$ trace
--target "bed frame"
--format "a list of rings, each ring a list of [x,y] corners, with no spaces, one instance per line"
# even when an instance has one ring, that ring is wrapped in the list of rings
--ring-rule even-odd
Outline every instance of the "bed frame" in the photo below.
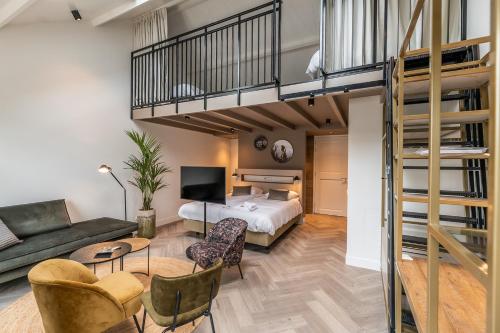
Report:
[[[267,233],[247,231],[246,236],[245,242],[251,244],[262,246],[268,248],[282,235],[295,224],[300,224],[302,221],[302,214],[300,214],[278,229],[273,236]],[[184,229],[198,233],[203,233],[203,227],[204,223],[201,221],[192,220],[188,219],[183,219]],[[208,231],[215,225],[211,223],[207,223]]]
[[[233,185],[251,185],[260,187],[266,192],[270,189],[285,189],[292,190],[298,193],[300,202],[303,203],[303,170],[286,170],[264,169],[237,169],[235,173],[237,175]],[[277,230],[272,237],[269,233],[246,231],[246,243],[262,246],[268,248],[282,235],[295,224],[301,224],[303,221],[303,214],[299,214]],[[203,233],[203,221],[184,219],[184,226],[187,230],[199,233]],[[207,228],[210,229],[213,227],[213,223],[207,223]]]

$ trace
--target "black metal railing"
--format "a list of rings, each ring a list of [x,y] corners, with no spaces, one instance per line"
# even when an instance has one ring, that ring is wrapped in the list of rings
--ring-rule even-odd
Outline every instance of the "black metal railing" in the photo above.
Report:
[[[207,97],[215,95],[237,93],[239,98],[241,91],[269,86],[279,86],[281,67],[281,0],[275,0],[270,2],[196,29],[132,52],[131,63],[131,109],[174,103],[192,99],[205,99],[205,109]]]

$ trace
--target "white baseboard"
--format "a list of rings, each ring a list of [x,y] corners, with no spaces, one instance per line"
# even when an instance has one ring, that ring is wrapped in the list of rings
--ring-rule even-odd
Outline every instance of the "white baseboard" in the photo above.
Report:
[[[175,222],[180,221],[181,219],[178,215],[174,215],[172,216],[166,217],[159,219],[157,219],[156,224],[158,226],[166,225]]]
[[[348,253],[346,256],[346,265],[363,268],[378,271],[380,271],[380,261],[378,260],[369,259],[360,257],[350,256]]]

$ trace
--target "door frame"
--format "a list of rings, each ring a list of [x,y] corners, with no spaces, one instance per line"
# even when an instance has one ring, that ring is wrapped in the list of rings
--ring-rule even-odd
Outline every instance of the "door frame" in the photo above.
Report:
[[[316,149],[316,139],[320,137],[328,137],[332,138],[345,137],[348,145],[348,134],[340,134],[336,135],[326,135],[314,136],[314,155],[313,176],[313,210],[312,208],[313,214],[316,214],[317,192],[319,188],[317,181],[317,176],[316,178],[317,173],[318,163],[317,164],[318,155]],[[346,212],[346,217],[347,215],[347,210]],[[347,199],[348,201],[348,196]]]

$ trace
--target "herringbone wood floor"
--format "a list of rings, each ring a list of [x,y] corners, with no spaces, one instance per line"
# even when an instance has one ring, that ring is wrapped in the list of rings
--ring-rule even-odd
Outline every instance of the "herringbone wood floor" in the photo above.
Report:
[[[260,332],[331,332],[338,333],[371,332],[378,333],[386,332],[385,310],[380,273],[352,267],[345,265],[346,237],[346,223],[344,218],[315,215],[307,215],[305,224],[296,226],[276,244],[269,254],[245,249],[242,266],[245,278],[241,281],[236,267],[224,271],[222,289],[214,305],[214,314],[217,332],[241,333]],[[151,255],[185,258],[184,249],[197,239],[183,230],[182,222],[161,227],[151,246]],[[25,278],[0,286],[0,308],[9,304],[30,289]],[[202,333],[210,333],[210,326],[207,319],[196,332]]]

